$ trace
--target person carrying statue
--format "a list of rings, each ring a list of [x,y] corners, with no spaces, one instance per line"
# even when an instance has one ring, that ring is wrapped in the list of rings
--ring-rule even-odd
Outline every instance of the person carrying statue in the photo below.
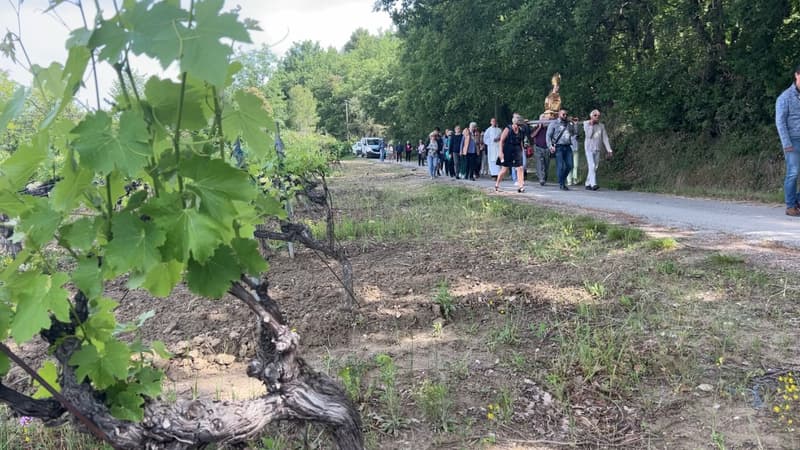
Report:
[[[556,158],[556,164],[559,186],[561,190],[568,191],[567,182],[567,175],[571,172],[573,163],[572,147],[573,139],[578,137],[577,128],[574,122],[568,119],[566,109],[562,108],[558,111],[558,119],[553,121],[549,124],[546,136],[547,145],[551,152],[555,154]]]
[[[588,174],[585,183],[585,189],[595,191],[599,189],[596,179],[596,171],[599,165],[600,159],[600,152],[601,146],[605,147],[607,157],[611,157],[613,153],[604,124],[599,122],[601,114],[596,108],[590,114],[590,119],[583,122],[584,136],[585,134],[584,148],[588,169]]]
[[[541,186],[545,186],[548,175],[551,153],[548,148],[546,135],[548,130],[540,121],[549,120],[549,116],[546,112],[539,116],[540,123],[533,128],[531,135],[534,151],[533,157],[535,161],[538,180]]]

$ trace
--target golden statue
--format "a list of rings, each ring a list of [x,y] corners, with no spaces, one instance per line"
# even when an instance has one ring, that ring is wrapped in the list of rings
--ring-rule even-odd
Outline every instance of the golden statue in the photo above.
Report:
[[[559,93],[561,78],[560,73],[555,73],[552,77],[551,82],[552,86],[552,90],[545,100],[545,112],[551,119],[555,119],[558,115],[558,112],[561,107],[561,99]]]

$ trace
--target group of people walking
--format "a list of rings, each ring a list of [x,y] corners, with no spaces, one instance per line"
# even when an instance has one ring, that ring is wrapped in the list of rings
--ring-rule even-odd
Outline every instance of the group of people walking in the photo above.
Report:
[[[503,128],[498,127],[496,119],[492,118],[487,128],[481,132],[476,122],[472,122],[463,131],[459,125],[442,133],[438,127],[431,132],[426,140],[419,140],[417,148],[419,166],[427,166],[429,175],[432,179],[444,175],[454,178],[475,180],[483,176],[490,176],[496,179],[495,190],[499,190],[503,178],[510,173],[518,192],[524,192],[528,162],[533,158],[539,184],[546,186],[551,157],[555,157],[558,183],[561,190],[569,190],[569,186],[578,184],[579,141],[581,128],[584,136],[584,149],[587,165],[587,176],[584,184],[587,190],[599,189],[596,173],[600,163],[602,149],[609,158],[612,152],[605,126],[600,121],[600,113],[597,109],[590,113],[590,118],[580,127],[577,119],[568,118],[566,109],[559,109],[557,118],[551,121],[545,113],[532,126],[517,113],[513,114],[511,124]],[[408,162],[413,148],[408,141],[405,145],[398,143],[389,146],[390,152],[394,152],[399,163],[404,152]]]

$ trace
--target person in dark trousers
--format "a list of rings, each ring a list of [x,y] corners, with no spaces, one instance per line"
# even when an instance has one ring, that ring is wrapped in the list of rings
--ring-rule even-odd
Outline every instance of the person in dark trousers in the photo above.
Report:
[[[445,144],[444,149],[445,149],[444,162],[445,172],[447,176],[453,177],[455,176],[453,156],[452,154],[454,150],[453,143],[453,131],[449,129],[446,130]]]
[[[459,178],[459,174],[457,172],[459,168],[460,161],[461,155],[460,156],[462,145],[463,140],[462,131],[460,125],[456,125],[454,128],[454,133],[451,138],[450,146],[453,168],[451,177]]]
[[[464,160],[465,169],[463,173],[463,177],[475,181],[475,177],[476,169],[479,169],[479,158],[478,149],[479,135],[480,135],[475,122],[471,122],[468,129],[464,131],[463,136],[462,151],[461,153]]]
[[[534,157],[536,165],[536,170],[539,183],[542,187],[546,184],[550,163],[551,152],[547,147],[546,128],[542,123],[538,123],[532,132],[532,136],[534,151]],[[538,117],[540,121],[547,120],[550,118],[545,112]]]
[[[412,144],[411,146],[410,141],[407,141],[405,147],[405,159],[406,163],[411,161],[411,156],[413,149]]]
[[[441,172],[442,166],[444,142],[442,138],[440,128],[435,126],[434,132],[436,135],[437,148],[436,155],[436,159],[437,163],[435,169],[435,176],[441,176]]]

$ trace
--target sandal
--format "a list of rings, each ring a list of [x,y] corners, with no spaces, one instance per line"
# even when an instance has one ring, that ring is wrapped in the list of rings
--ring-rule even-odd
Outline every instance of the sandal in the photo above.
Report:
[[[519,193],[523,193],[525,192],[525,188],[526,187],[522,186],[517,189],[518,194]]]
[[[499,185],[496,184],[494,187],[495,192],[499,192]]]

